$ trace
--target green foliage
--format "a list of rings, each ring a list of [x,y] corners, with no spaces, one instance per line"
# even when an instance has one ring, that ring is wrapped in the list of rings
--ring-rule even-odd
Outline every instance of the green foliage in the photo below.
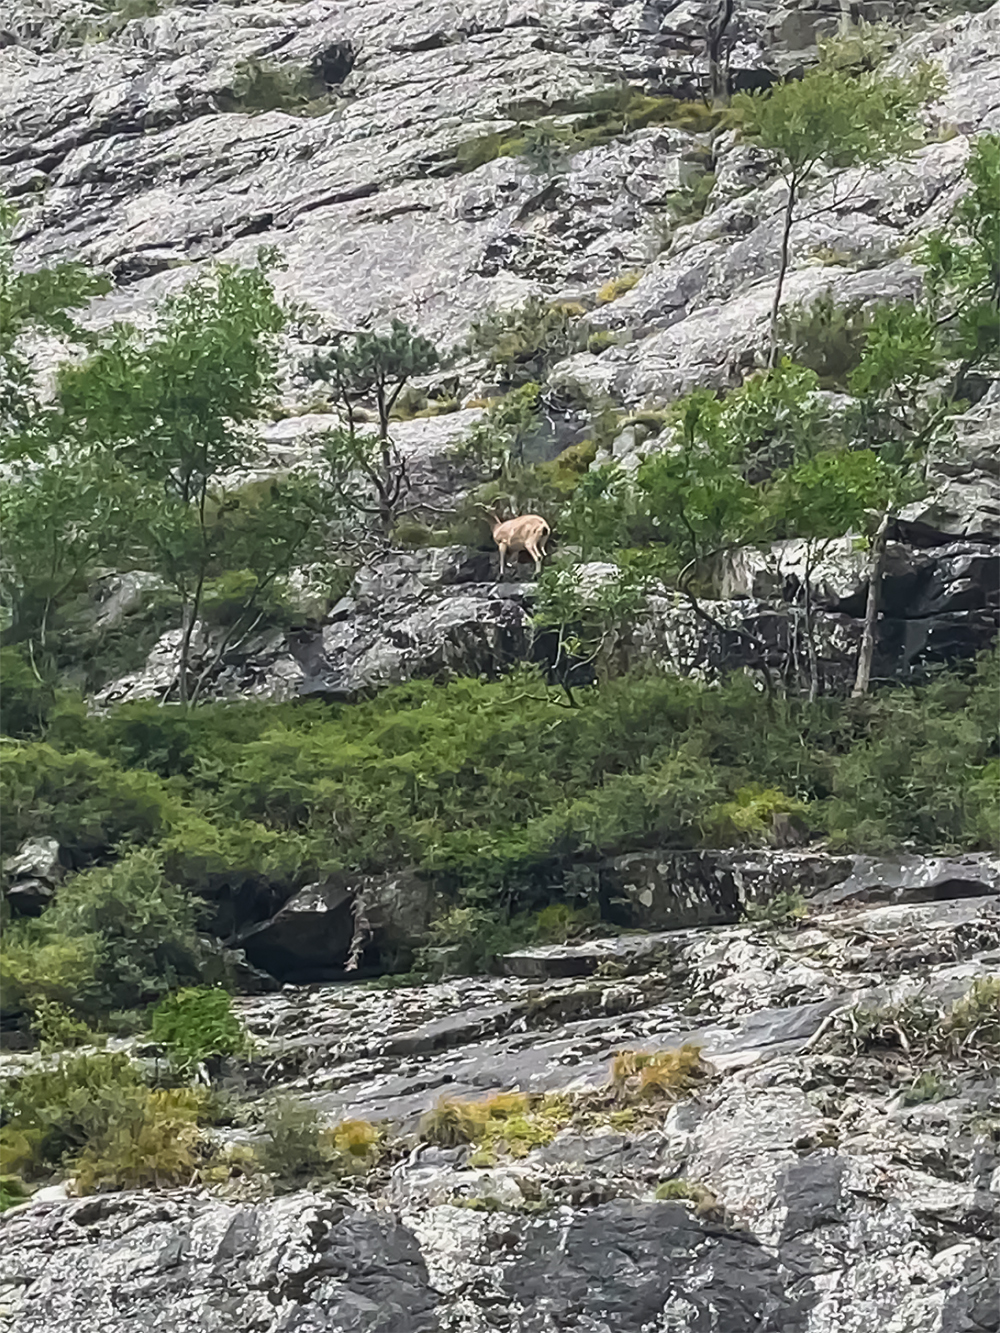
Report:
[[[651,96],[624,84],[595,90],[581,96],[542,103],[533,99],[507,108],[508,113],[517,123],[514,129],[474,137],[459,144],[454,153],[457,169],[467,173],[499,157],[525,157],[532,169],[547,175],[562,168],[574,154],[647,126],[672,125],[696,134],[708,133],[727,121],[727,112],[702,103],[681,101],[670,97]]]
[[[820,168],[840,169],[877,164],[910,151],[923,143],[918,113],[922,105],[944,89],[943,74],[925,63],[906,77],[889,76],[869,68],[855,74],[837,65],[843,46],[833,40],[823,46],[821,63],[799,79],[779,84],[764,93],[739,93],[731,105],[746,137],[775,154],[788,191],[782,234],[779,271],[771,313],[770,364],[776,361],[780,300],[789,259],[789,241],[797,200],[804,186],[814,179]]]
[[[437,350],[431,342],[398,319],[393,319],[388,333],[359,332],[347,342],[337,339],[330,348],[313,356],[308,369],[314,380],[328,386],[335,400],[344,406],[350,422],[350,434],[354,434],[353,412],[358,404],[367,400],[373,402],[379,416],[379,438],[388,437],[390,416],[406,385],[415,377],[423,375],[434,369],[439,359]]]
[[[938,1101],[949,1095],[948,1087],[938,1074],[930,1070],[925,1070],[916,1077],[910,1086],[902,1091],[901,1098],[904,1105],[915,1105]]]
[[[765,902],[747,905],[745,914],[747,921],[777,927],[791,926],[802,920],[809,912],[804,897],[800,892],[790,890],[780,892]]]
[[[726,846],[745,844],[768,845],[772,838],[774,816],[786,815],[804,818],[808,809],[802,801],[776,788],[765,788],[755,782],[737,790],[734,800],[718,804],[707,812],[705,824],[706,831],[719,845]]]
[[[77,1177],[77,1188],[84,1194],[96,1188],[137,1188],[145,1186],[187,1183],[195,1164],[199,1121],[206,1113],[205,1095],[189,1089],[151,1092],[125,1054],[82,1055],[62,1060],[55,1068],[28,1073],[16,1080],[5,1105],[5,1122],[0,1132],[3,1169],[30,1175],[61,1167]]]
[[[654,1191],[654,1198],[660,1201],[679,1200],[695,1203],[697,1213],[702,1214],[714,1209],[716,1202],[716,1196],[702,1184],[682,1179],[672,1179],[659,1184]]]
[[[15,461],[26,455],[38,458],[47,440],[47,432],[56,409],[40,400],[32,369],[28,342],[37,335],[52,335],[68,345],[85,345],[89,337],[75,319],[75,312],[84,309],[91,299],[110,290],[110,281],[75,261],[24,273],[14,266],[12,239],[18,212],[0,197],[0,459],[5,462]]]
[[[251,423],[268,407],[275,381],[277,336],[286,318],[275,300],[268,273],[277,263],[273,252],[261,251],[253,269],[221,265],[160,302],[150,331],[119,323],[89,339],[90,355],[59,370],[56,408],[40,414],[41,426],[21,430],[14,481],[3,493],[3,520],[10,534],[4,569],[4,593],[12,609],[13,635],[45,649],[53,614],[65,598],[81,591],[96,566],[114,556],[118,568],[154,570],[179,599],[183,627],[177,688],[184,703],[202,686],[188,679],[191,634],[202,605],[206,583],[226,569],[248,569],[253,578],[245,593],[244,624],[251,620],[261,597],[288,568],[321,511],[300,479],[272,485],[267,499],[248,508],[226,490],[231,477],[245,467],[255,439]],[[43,425],[48,435],[43,449],[36,438]]]
[[[784,351],[792,360],[814,372],[822,389],[846,391],[850,377],[860,364],[864,355],[873,316],[858,304],[838,305],[830,288],[806,305],[794,306],[785,312],[779,323],[779,338]]]
[[[665,1099],[675,1101],[690,1091],[706,1077],[707,1069],[701,1057],[701,1048],[693,1044],[686,1044],[678,1049],[647,1052],[630,1050],[619,1052],[613,1058],[609,1082],[619,1098],[624,1100]]]
[[[19,1177],[14,1175],[0,1176],[0,1214],[27,1201],[30,1197],[30,1192]]]
[[[515,387],[543,381],[550,367],[556,362],[585,346],[585,336],[578,331],[577,321],[582,310],[561,303],[552,304],[541,296],[533,295],[518,309],[504,311],[495,309],[489,311],[482,320],[473,323],[468,345],[471,353],[484,356],[502,384]]]
[[[408,494],[409,480],[405,463],[390,438],[390,420],[410,379],[427,373],[438,364],[438,352],[432,343],[395,318],[386,334],[360,332],[348,343],[336,339],[330,348],[314,355],[307,369],[314,380],[324,383],[345,412],[348,428],[327,433],[322,440],[322,489],[327,510],[335,507],[342,516],[376,516],[383,537],[389,535]],[[358,406],[366,401],[373,404],[379,421],[377,437],[357,433]]]
[[[473,425],[467,433],[452,449],[452,456],[459,462],[471,461],[481,468],[497,471],[502,478],[511,477],[516,468],[524,465],[526,447],[539,429],[539,402],[541,391],[539,384],[530,381],[490,402],[483,419]]]
[[[322,79],[308,69],[255,58],[239,61],[235,69],[230,87],[216,95],[220,107],[224,112],[250,114],[282,110],[289,114],[303,116],[323,115],[330,110],[332,103]]]
[[[266,1169],[282,1179],[292,1181],[307,1175],[319,1175],[326,1167],[330,1158],[322,1137],[318,1113],[311,1107],[291,1097],[276,1096],[271,1098],[264,1109],[263,1126],[268,1141],[261,1153],[261,1160]]]
[[[67,880],[42,920],[53,939],[92,941],[96,951],[91,1004],[103,1010],[131,1008],[162,995],[184,980],[196,980],[199,974],[200,951],[195,932],[196,906],[189,894],[166,879],[158,853],[148,849],[134,850],[113,866],[90,869]]]
[[[867,705],[864,728],[854,745],[837,761],[826,819],[834,844],[845,847],[862,845],[879,850],[895,849],[907,842],[947,847],[993,846],[1000,821],[1000,794],[998,790],[996,710],[997,650],[982,658],[973,676],[947,675],[924,687],[877,696]]]
[[[568,1098],[554,1094],[534,1096],[517,1092],[506,1092],[476,1102],[444,1099],[422,1117],[418,1131],[422,1140],[441,1146],[478,1145],[476,1160],[495,1161],[497,1153],[503,1152],[515,1158],[524,1158],[532,1148],[549,1143],[572,1117],[572,1107]]]
[[[44,1052],[91,1044],[98,1038],[86,1024],[75,1018],[66,1006],[50,999],[38,999],[33,1007],[34,1012],[31,1024],[31,1031],[38,1041],[40,1049]],[[32,961],[36,966],[39,961],[36,956]]]
[[[902,1051],[908,1060],[924,1063],[933,1075],[942,1062],[984,1065],[995,1071],[1000,1061],[1000,975],[978,977],[963,997],[948,1007],[930,994],[922,993],[898,1003],[858,1006],[845,1015],[829,1040],[831,1044],[855,1055],[882,1054],[886,1049]]]
[[[53,935],[44,921],[18,920],[6,925],[0,945],[0,1006],[5,1013],[17,1014],[26,1011],[42,1016],[55,1010],[64,1012],[85,1002],[92,984],[97,962],[97,942],[89,937],[65,938]]]
[[[673,241],[676,229],[695,223],[705,216],[713,189],[716,183],[716,172],[703,170],[696,174],[678,191],[670,197],[664,213],[657,216],[654,223],[661,253],[669,249]]]
[[[882,162],[919,146],[922,141],[917,120],[918,109],[942,88],[941,74],[925,64],[905,79],[868,71],[856,75],[836,67],[836,43],[831,42],[824,49],[825,59],[801,78],[776,85],[765,92],[739,93],[732,100],[744,135],[777,154],[787,181],[802,184],[822,163],[837,168]]]
[[[0,693],[0,734],[11,737],[23,737],[37,734],[46,720],[54,702],[55,692],[50,682],[45,681],[32,665],[29,653],[19,645],[0,648],[0,679],[2,686]]]
[[[606,282],[598,291],[597,298],[599,304],[609,304],[628,292],[637,284],[642,275],[640,271],[632,270],[621,274],[617,277]]]
[[[165,997],[151,1013],[149,1029],[151,1037],[169,1048],[172,1061],[180,1067],[196,1065],[207,1057],[243,1054],[248,1048],[247,1034],[233,1010],[229,995],[221,989],[185,988]]]
[[[126,839],[145,843],[163,832],[179,810],[179,804],[162,782],[146,772],[121,770],[111,760],[85,750],[62,753],[46,743],[4,743],[0,779],[5,817],[0,835],[0,847],[7,856],[26,838],[41,834],[55,838],[77,863],[105,854],[114,845]]]

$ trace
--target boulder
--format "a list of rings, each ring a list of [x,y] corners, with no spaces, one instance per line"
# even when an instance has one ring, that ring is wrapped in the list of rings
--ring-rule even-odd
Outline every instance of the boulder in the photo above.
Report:
[[[60,846],[55,838],[40,837],[25,840],[15,853],[4,861],[5,895],[13,911],[19,915],[37,916],[51,900],[66,872],[60,858]]]
[[[285,982],[339,979],[360,968],[363,973],[409,966],[415,948],[426,931],[430,913],[430,888],[410,872],[391,876],[339,876],[306,886],[291,896],[268,920],[247,925],[236,933],[235,940],[253,966]]]

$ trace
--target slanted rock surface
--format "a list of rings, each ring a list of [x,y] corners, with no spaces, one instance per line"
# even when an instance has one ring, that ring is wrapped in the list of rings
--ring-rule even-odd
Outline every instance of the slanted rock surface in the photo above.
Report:
[[[119,1333],[150,1325],[185,1332],[274,1333],[285,1330],[526,1332],[671,1329],[833,1333],[891,1327],[899,1333],[986,1333],[997,1328],[1000,1201],[995,1077],[973,1060],[946,1065],[929,1101],[907,1091],[921,1076],[920,1057],[891,1040],[866,1055],[849,1051],[850,1009],[921,995],[949,1003],[1000,965],[1000,920],[995,892],[966,897],[951,871],[937,865],[922,876],[940,889],[933,901],[858,903],[820,910],[795,927],[747,924],[614,938],[532,951],[505,960],[512,977],[458,978],[418,987],[312,986],[240,1001],[273,1085],[315,1107],[331,1125],[351,1115],[386,1121],[401,1138],[394,1166],[365,1182],[274,1197],[222,1197],[189,1189],[63,1199],[43,1196],[0,1219],[0,1326],[12,1333],[59,1333],[84,1327]],[[420,1142],[419,1117],[442,1097],[477,1098],[503,1090],[586,1092],[604,1088],[614,1052],[672,1048],[697,1042],[716,1073],[692,1095],[616,1122],[574,1123],[519,1158],[499,1153],[491,1166],[473,1163],[468,1147],[442,1148]],[[565,977],[562,961],[587,954],[600,965],[585,979]],[[29,1056],[5,1055],[1,1066],[9,1075]],[[679,1197],[654,1197],[666,1181]],[[855,864],[844,885],[867,871]]]

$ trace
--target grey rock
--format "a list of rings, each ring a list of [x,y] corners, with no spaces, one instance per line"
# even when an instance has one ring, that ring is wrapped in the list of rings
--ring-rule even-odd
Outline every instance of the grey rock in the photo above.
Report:
[[[55,838],[40,837],[26,840],[15,853],[4,861],[5,897],[15,913],[33,916],[38,915],[51,900],[66,871],[60,860],[60,846]]]

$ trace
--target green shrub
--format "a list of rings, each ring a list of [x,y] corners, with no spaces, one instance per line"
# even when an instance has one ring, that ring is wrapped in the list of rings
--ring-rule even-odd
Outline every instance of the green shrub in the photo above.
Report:
[[[31,1174],[72,1161],[89,1146],[102,1142],[116,1123],[125,1123],[144,1102],[149,1092],[137,1068],[125,1054],[80,1055],[61,1060],[55,1068],[28,1072],[15,1081],[5,1100],[5,1120],[0,1136],[3,1153],[2,1170]]]
[[[329,1164],[329,1152],[323,1140],[318,1114],[314,1109],[291,1097],[278,1096],[271,1098],[264,1109],[263,1128],[268,1141],[260,1156],[265,1169],[288,1181],[322,1172]]]
[[[20,919],[6,926],[0,944],[0,1009],[7,1014],[23,1013],[42,1014],[52,1005],[71,1010],[86,1006],[92,994],[99,953],[99,942],[95,936],[81,935],[68,939],[54,933],[44,918],[37,921]]]
[[[773,825],[775,815],[791,815],[804,822],[808,815],[808,807],[804,802],[776,788],[766,788],[754,783],[738,789],[733,800],[717,804],[708,810],[705,821],[706,832],[719,846],[746,845],[767,845],[773,841]]]
[[[4,1170],[32,1176],[60,1168],[75,1176],[77,1189],[84,1194],[96,1189],[117,1189],[187,1183],[198,1160],[199,1123],[207,1113],[206,1094],[191,1089],[149,1090],[127,1056],[106,1054],[63,1059],[56,1068],[28,1073],[17,1079],[5,1105],[6,1119],[0,1134],[0,1154]]]
[[[773,926],[792,926],[807,915],[807,906],[803,895],[797,891],[781,891],[766,902],[748,904],[745,911],[746,919],[752,922]]]
[[[587,339],[586,350],[593,355],[599,355],[610,347],[617,345],[618,340],[612,332],[599,330],[590,334]]]
[[[39,677],[21,646],[5,646],[0,649],[0,733],[12,737],[25,737],[37,735],[45,724],[55,699],[55,691],[51,683]]]
[[[148,1090],[116,1118],[104,1133],[88,1144],[73,1163],[76,1189],[85,1195],[96,1190],[149,1188],[190,1183],[199,1160],[200,1131],[199,1120],[205,1115],[205,1094],[195,1089]]]
[[[585,346],[586,338],[578,331],[576,322],[584,312],[584,308],[570,304],[553,304],[541,296],[531,295],[521,307],[513,310],[490,310],[481,321],[473,323],[468,345],[473,354],[484,355],[504,384],[518,386],[542,381],[551,365]]]
[[[306,68],[280,65],[266,60],[251,58],[237,63],[230,88],[217,94],[217,100],[222,111],[249,114],[279,110],[293,115],[312,116],[325,114],[332,105],[322,80]]]
[[[993,848],[1000,819],[996,727],[997,653],[995,649],[981,658],[974,673],[946,673],[933,683],[908,690],[898,689],[871,698],[864,711],[864,726],[856,742],[838,758],[833,775],[833,793],[824,816],[835,846],[892,851],[908,841],[925,848]]]
[[[30,1197],[30,1192],[19,1177],[15,1175],[0,1176],[0,1213],[27,1201]]]
[[[872,316],[857,303],[839,306],[830,289],[826,290],[808,305],[797,305],[782,314],[779,320],[779,340],[783,351],[818,375],[820,386],[825,389],[846,390],[851,373],[861,364]]]
[[[716,182],[716,173],[704,170],[670,198],[664,214],[658,216],[655,225],[661,251],[667,250],[672,243],[676,231],[679,227],[689,225],[700,220],[706,213],[710,197]]]
[[[233,1010],[230,996],[221,989],[185,988],[165,997],[151,1013],[149,1030],[153,1039],[169,1047],[172,1061],[180,1067],[195,1065],[210,1055],[224,1056],[244,1053],[248,1047],[247,1034]]]
[[[195,931],[196,903],[186,891],[165,878],[158,853],[147,849],[133,851],[113,866],[85,871],[66,881],[43,920],[53,939],[92,941],[96,956],[93,978],[93,1003],[100,1011],[131,1008],[161,996],[182,982],[199,979],[200,949]]]
[[[67,1006],[48,999],[42,999],[34,1004],[34,1013],[31,1024],[32,1033],[36,1037],[43,1052],[68,1048],[95,1043],[102,1041],[87,1025],[76,1018]]]
[[[599,290],[597,294],[598,303],[603,305],[613,302],[633,288],[639,281],[642,276],[641,271],[632,270],[622,274],[617,277],[606,282]]]
[[[633,131],[655,125],[672,125],[696,134],[708,133],[731,119],[730,112],[698,102],[688,102],[668,97],[651,96],[627,84],[597,89],[583,95],[544,104],[531,100],[508,106],[505,113],[518,122],[516,128],[477,136],[459,144],[454,153],[458,171],[469,172],[499,157],[528,157],[531,167],[553,172],[576,153],[600,145]]]
[[[77,862],[104,854],[114,845],[126,839],[144,843],[157,838],[181,807],[165,786],[148,773],[124,771],[107,759],[85,750],[63,754],[45,743],[21,744],[3,744],[0,778],[4,815],[0,847],[7,856],[26,838],[39,835],[53,837]]]

